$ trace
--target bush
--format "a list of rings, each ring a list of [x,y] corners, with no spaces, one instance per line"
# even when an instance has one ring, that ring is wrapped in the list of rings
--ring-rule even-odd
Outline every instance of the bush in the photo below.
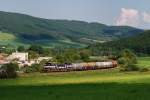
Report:
[[[119,57],[118,62],[121,68],[121,71],[137,71],[140,69],[136,66],[137,60],[136,55],[132,52],[129,50],[123,50],[125,51],[121,52],[120,59]]]
[[[135,65],[128,65],[124,67],[121,67],[120,71],[139,71],[141,69]]]
[[[32,64],[32,65],[25,68],[25,71],[26,73],[39,72],[42,70],[42,65],[40,64]]]
[[[11,63],[3,65],[0,69],[0,77],[1,79],[10,78],[16,78],[17,76],[16,70],[18,70],[18,68],[19,68],[17,64]]]
[[[127,71],[138,71],[139,69],[140,68],[135,65],[131,65],[133,64],[126,66],[124,70]]]
[[[150,70],[147,68],[142,68],[141,67],[140,72],[148,72]]]

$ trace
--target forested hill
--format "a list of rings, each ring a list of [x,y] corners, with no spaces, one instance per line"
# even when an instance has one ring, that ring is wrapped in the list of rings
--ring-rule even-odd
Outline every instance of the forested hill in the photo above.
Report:
[[[27,15],[15,13],[3,12],[1,10],[0,15],[0,26],[1,36],[4,34],[9,33],[6,35],[11,35],[12,38],[13,36],[13,40],[9,39],[9,42],[6,38],[7,42],[2,42],[5,43],[22,43],[26,44],[31,43],[36,43],[44,45],[49,45],[53,46],[58,45],[68,45],[73,46],[71,45],[78,46],[83,44],[83,45],[95,42],[102,42],[120,38],[123,37],[131,36],[143,31],[144,30],[137,29],[132,27],[124,26],[108,26],[103,24],[97,23],[91,23],[80,21],[59,20],[52,20],[34,17]]]
[[[102,54],[103,51],[106,54],[112,53],[116,53],[121,50],[126,49],[130,49],[138,54],[146,54],[150,55],[150,30],[148,31],[146,31],[142,33],[132,37],[122,39],[115,41],[108,42],[103,44],[97,44],[89,46],[89,48],[94,52],[92,53],[98,54]]]

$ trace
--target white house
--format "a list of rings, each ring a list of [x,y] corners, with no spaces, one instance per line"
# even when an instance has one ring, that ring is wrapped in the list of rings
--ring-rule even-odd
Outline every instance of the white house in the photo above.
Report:
[[[52,57],[40,57],[37,59],[37,63],[39,63],[43,60],[46,60],[47,61],[52,59]]]
[[[23,62],[24,61],[28,61],[28,53],[25,53],[21,52],[23,53],[17,52],[12,53],[9,57],[8,55],[8,58],[6,59],[11,60],[17,59],[19,61]]]
[[[36,59],[32,60],[29,60],[28,57],[28,53],[26,52],[15,52],[13,53],[7,57],[7,61],[10,61],[17,60],[17,64],[18,63],[20,68],[24,66],[25,65],[31,66],[33,64],[37,63],[38,64],[43,60],[47,60],[47,61],[52,59],[52,57],[40,57]]]

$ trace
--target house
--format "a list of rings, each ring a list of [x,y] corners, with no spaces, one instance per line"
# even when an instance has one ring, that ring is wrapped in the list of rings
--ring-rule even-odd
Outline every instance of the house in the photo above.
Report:
[[[40,57],[36,60],[37,62],[38,63],[39,63],[44,60],[48,61],[52,59],[52,57]]]
[[[27,62],[29,63],[27,65],[31,66],[33,64],[38,64],[42,61],[44,61],[42,60],[48,61],[52,59],[52,57],[38,57],[37,59],[33,59]]]
[[[11,61],[9,62],[13,61],[17,62],[20,68],[26,65],[31,66],[31,65],[37,63],[35,64],[39,64],[42,60],[44,60],[48,61],[52,59],[52,57],[40,57],[36,59],[30,60],[28,58],[28,53],[26,52],[15,52],[13,53],[7,57],[7,61]]]
[[[19,67],[19,68],[23,67],[23,66],[28,64],[28,53],[26,52],[15,52],[13,53],[7,57],[7,61],[11,61],[10,62],[14,60],[15,61],[18,63]]]
[[[12,53],[10,56],[9,55],[7,59],[10,61],[15,60],[15,59],[21,62],[29,61],[28,60],[28,53],[24,52],[16,52]]]

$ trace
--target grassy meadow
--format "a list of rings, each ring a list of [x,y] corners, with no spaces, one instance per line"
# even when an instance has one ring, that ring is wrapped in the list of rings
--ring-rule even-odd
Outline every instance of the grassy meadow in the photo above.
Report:
[[[14,79],[0,80],[0,100],[149,100],[150,98],[150,72],[121,72],[117,69],[114,69],[110,70],[106,70],[84,71],[75,72],[49,73],[44,73],[24,74],[20,74],[20,78]],[[149,60],[150,58],[139,58],[139,62],[138,65],[143,67],[147,66],[148,67]]]
[[[150,57],[139,57],[138,60],[138,66],[146,68],[150,68]]]

